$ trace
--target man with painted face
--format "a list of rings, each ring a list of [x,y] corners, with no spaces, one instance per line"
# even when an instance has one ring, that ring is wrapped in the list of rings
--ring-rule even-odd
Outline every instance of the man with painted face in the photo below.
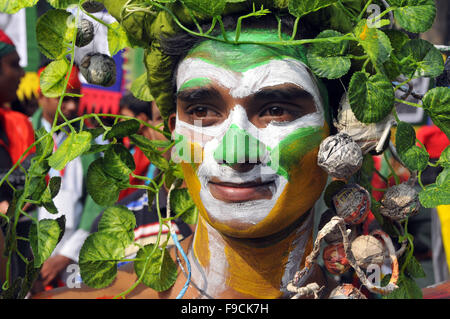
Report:
[[[179,64],[176,72],[177,112],[169,117],[170,127],[177,142],[173,158],[180,161],[188,188],[200,212],[199,220],[190,255],[193,265],[193,280],[206,296],[231,298],[274,298],[283,296],[285,287],[302,264],[311,247],[313,220],[312,207],[321,194],[326,181],[326,174],[316,165],[318,147],[329,131],[325,118],[326,109],[316,80],[308,69],[302,47],[286,48],[244,44],[237,46],[211,41],[205,41],[193,47]],[[276,41],[279,35],[256,28],[241,34],[241,40]]]
[[[313,240],[313,207],[327,181],[327,174],[317,166],[317,155],[320,142],[329,134],[328,117],[328,106],[317,81],[307,66],[304,48],[300,46],[271,46],[252,44],[226,44],[218,41],[181,36],[167,39],[163,44],[163,51],[179,59],[173,73],[175,86],[176,110],[168,116],[167,122],[176,144],[171,158],[181,164],[188,190],[200,212],[195,234],[182,243],[187,253],[192,270],[191,282],[183,298],[281,298],[289,296],[285,288],[296,272],[303,268],[306,256],[311,252]],[[116,280],[108,288],[95,290],[87,288],[49,292],[52,298],[93,298],[117,295],[127,289],[136,278],[130,264],[120,269]],[[275,22],[265,19],[248,21],[239,41],[277,41],[276,20],[271,17]],[[175,298],[187,280],[181,273],[172,288],[163,294],[142,285],[129,294],[127,298]],[[322,291],[324,297],[332,286],[318,266],[307,273],[304,284],[315,282],[327,288]],[[234,38],[234,32],[228,32],[227,37]]]

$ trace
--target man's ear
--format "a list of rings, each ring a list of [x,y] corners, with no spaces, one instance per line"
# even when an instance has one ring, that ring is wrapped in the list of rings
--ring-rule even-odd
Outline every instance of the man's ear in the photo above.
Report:
[[[169,115],[168,119],[168,123],[169,129],[171,133],[174,131],[176,123],[176,113],[171,113],[173,114]]]

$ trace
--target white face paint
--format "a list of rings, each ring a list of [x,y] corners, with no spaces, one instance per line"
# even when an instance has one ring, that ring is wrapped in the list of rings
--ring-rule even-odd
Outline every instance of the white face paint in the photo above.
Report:
[[[236,98],[243,98],[258,92],[262,89],[287,83],[296,85],[309,93],[314,99],[316,111],[290,122],[271,122],[264,128],[258,128],[251,123],[244,108],[240,105],[236,105],[231,111],[226,120],[216,125],[205,127],[197,126],[181,121],[177,116],[175,132],[188,138],[191,142],[201,146],[203,153],[203,160],[200,164],[196,173],[201,185],[200,195],[202,202],[212,221],[230,225],[237,221],[242,228],[250,227],[258,223],[268,216],[284,189],[288,181],[271,167],[265,165],[269,160],[274,161],[268,157],[268,153],[263,156],[260,165],[255,165],[250,171],[243,173],[237,171],[226,165],[220,165],[214,158],[214,153],[231,125],[235,125],[257,139],[271,149],[275,148],[281,141],[298,128],[309,127],[324,127],[324,109],[316,81],[303,63],[292,58],[287,58],[280,60],[273,60],[242,73],[231,71],[211,64],[197,58],[188,58],[179,65],[177,76],[177,88],[182,87],[188,81],[200,78],[207,78],[228,89],[231,95]],[[208,187],[208,183],[213,178],[218,178],[221,182],[238,183],[252,182],[258,179],[275,182],[271,188],[272,195],[271,199],[265,199],[236,203],[223,202],[213,197]]]

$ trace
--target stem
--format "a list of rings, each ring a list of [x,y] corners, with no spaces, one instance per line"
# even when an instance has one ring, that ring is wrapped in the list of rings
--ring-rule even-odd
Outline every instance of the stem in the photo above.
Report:
[[[362,66],[361,71],[365,71],[366,67],[370,60],[370,58],[367,58],[365,62],[364,62]]]
[[[79,6],[79,7],[83,13],[97,22],[103,25],[109,29],[114,30],[111,26],[102,20],[96,17],[92,14],[84,10],[85,9],[81,6]],[[77,13],[78,15],[78,10]]]
[[[391,172],[394,177],[395,181],[397,185],[400,184],[400,179],[393,168],[387,157],[387,153],[385,152],[384,151],[383,155],[386,162]]]
[[[300,18],[301,17],[297,17],[295,20],[293,28],[293,31],[290,39],[291,41],[294,40],[297,33],[298,25]]]
[[[275,15],[275,17],[277,21],[278,25],[277,30],[278,37],[280,40],[284,40],[282,38],[281,27],[282,29],[282,23],[281,18],[277,15]]]
[[[404,100],[400,100],[402,99],[395,98],[395,100],[396,102],[405,104],[415,107],[420,108],[423,107],[419,104],[411,102]]]
[[[372,0],[369,0],[366,4],[362,11],[360,13],[357,19],[357,22],[359,22],[362,18],[365,13],[366,13],[369,6],[372,2]]]
[[[394,91],[396,91],[404,85],[408,83],[413,79],[409,78],[408,79],[402,82],[396,86],[394,87]]]
[[[344,6],[341,0],[339,0],[337,3],[342,10],[354,21],[355,21],[359,18],[357,17]]]
[[[418,174],[418,182],[422,189],[426,189],[425,188],[421,180],[421,177],[422,171],[419,171]]]

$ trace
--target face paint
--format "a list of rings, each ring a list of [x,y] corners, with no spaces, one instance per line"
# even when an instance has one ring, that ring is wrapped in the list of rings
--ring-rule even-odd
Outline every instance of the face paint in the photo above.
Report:
[[[173,158],[181,161],[187,184],[192,196],[205,220],[217,230],[236,237],[258,237],[277,232],[288,226],[309,209],[320,195],[327,177],[317,166],[316,159],[318,146],[328,133],[328,128],[324,120],[324,108],[316,81],[304,63],[294,58],[292,52],[281,52],[260,46],[253,46],[251,50],[241,50],[246,45],[224,47],[222,51],[212,52],[207,44],[202,43],[187,56],[180,64],[177,71],[177,87],[182,91],[196,82],[199,86],[217,84],[228,89],[232,98],[243,98],[256,93],[262,89],[288,83],[303,89],[311,95],[317,110],[290,122],[272,122],[263,128],[258,128],[249,121],[245,108],[238,104],[233,107],[224,121],[216,125],[204,127],[182,121],[177,117],[174,138],[178,142],[175,147]],[[211,193],[210,184],[213,177],[224,183],[242,184],[256,182],[267,183],[270,194],[269,198],[239,202],[228,202],[216,199]],[[239,172],[231,167],[232,163],[252,163],[256,163],[249,171]],[[230,64],[247,55],[251,55],[246,63]],[[210,82],[197,80],[207,78]],[[226,55],[223,59],[219,58],[222,54]],[[213,61],[220,61],[220,66]]]

